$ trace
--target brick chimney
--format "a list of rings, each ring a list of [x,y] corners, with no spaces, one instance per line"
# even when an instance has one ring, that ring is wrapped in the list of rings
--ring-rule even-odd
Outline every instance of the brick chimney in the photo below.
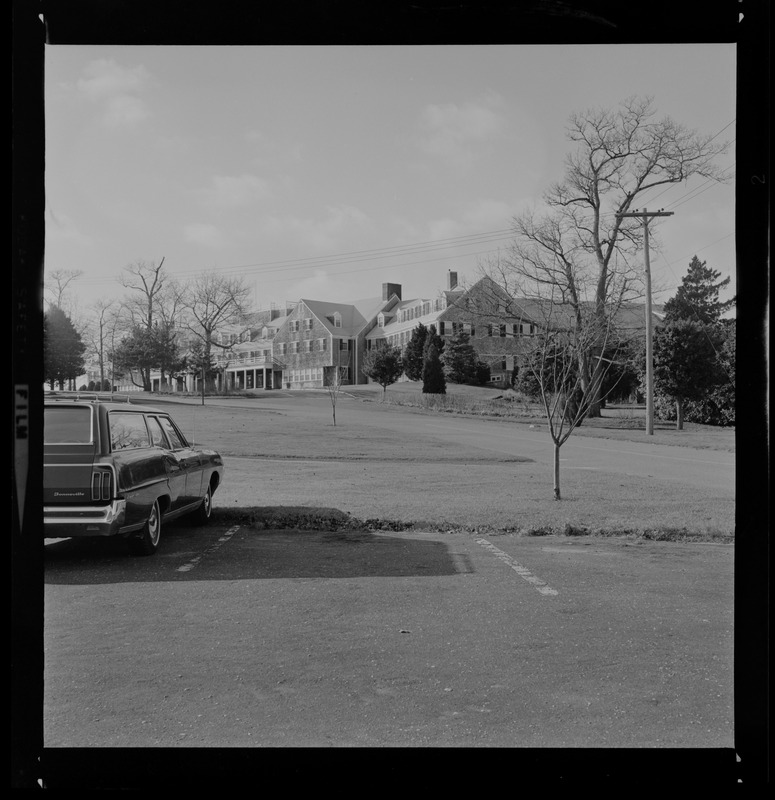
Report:
[[[402,298],[402,288],[400,284],[388,283],[382,283],[382,301],[387,301],[394,293],[400,301]]]
[[[447,290],[451,291],[457,288],[457,273],[450,270],[448,273],[448,283]]]

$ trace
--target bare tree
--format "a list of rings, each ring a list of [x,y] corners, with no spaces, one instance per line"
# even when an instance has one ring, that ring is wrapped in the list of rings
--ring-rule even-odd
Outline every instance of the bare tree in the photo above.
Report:
[[[89,355],[96,359],[99,366],[99,389],[101,392],[107,379],[106,374],[110,360],[108,354],[114,348],[116,333],[122,326],[116,300],[100,300],[92,306],[92,316],[84,338],[87,343]],[[110,385],[113,386],[113,376],[111,367],[110,372]]]
[[[225,352],[231,347],[231,343],[220,343],[216,341],[215,334],[223,329],[242,325],[248,312],[251,290],[241,278],[230,278],[211,271],[203,275],[190,284],[183,296],[182,303],[188,313],[187,329],[202,343],[202,360],[209,364],[215,347]]]
[[[334,366],[330,371],[325,387],[329,395],[332,407],[333,425],[336,428],[336,407],[339,394],[346,381],[346,377],[348,369],[346,366]]]
[[[636,256],[642,249],[642,231],[638,220],[622,217],[646,191],[665,184],[682,183],[694,175],[722,182],[722,172],[714,160],[727,149],[727,144],[682,126],[668,117],[656,119],[652,98],[632,97],[613,110],[592,109],[570,116],[568,138],[577,148],[567,157],[565,178],[545,192],[542,212],[527,211],[513,218],[514,241],[497,264],[499,274],[526,296],[550,296],[576,310],[587,297],[594,303],[600,337],[612,307],[626,298],[636,285]],[[602,340],[589,339],[590,352],[577,352],[582,392],[599,391],[599,361],[595,357]],[[600,397],[587,398],[588,415],[600,416]]]
[[[600,397],[603,382],[623,342],[615,336],[611,324],[601,331],[593,303],[581,309],[581,313],[563,303],[550,301],[539,304],[544,311],[543,332],[527,341],[522,368],[528,370],[537,387],[547,420],[548,429],[553,445],[553,491],[555,500],[561,500],[560,475],[560,449],[588,413],[593,398]],[[581,370],[585,362],[579,355],[601,345],[607,357],[597,356],[598,365],[590,371],[595,382],[584,390]]]
[[[154,320],[168,279],[167,272],[163,269],[164,256],[158,265],[141,260],[135,262],[125,267],[124,272],[119,279],[121,285],[133,292],[125,301],[125,307],[135,323],[149,329],[153,326]]]
[[[69,287],[71,283],[83,275],[83,270],[55,270],[49,274],[45,284],[45,295],[47,303],[51,307],[55,306],[65,310],[68,315],[72,317],[73,308],[67,296]]]

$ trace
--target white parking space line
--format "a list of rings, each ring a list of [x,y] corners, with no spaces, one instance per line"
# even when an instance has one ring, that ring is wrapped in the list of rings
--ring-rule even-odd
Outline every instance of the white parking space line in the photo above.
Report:
[[[214,552],[218,549],[225,543],[239,530],[240,526],[238,525],[230,529],[212,545],[200,555],[196,557],[186,564],[178,568],[177,571],[182,572],[187,572],[193,570],[201,561],[204,557]]]
[[[475,541],[513,569],[517,574],[536,588],[538,592],[544,595],[559,595],[558,591],[550,587],[543,581],[534,575],[510,556],[482,538]]]

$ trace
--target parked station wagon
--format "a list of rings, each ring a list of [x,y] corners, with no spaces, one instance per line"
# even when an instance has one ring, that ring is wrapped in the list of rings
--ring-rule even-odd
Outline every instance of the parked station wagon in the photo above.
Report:
[[[44,537],[49,538],[70,537],[118,536],[127,537],[130,552],[136,555],[151,555],[158,549],[163,522],[189,513],[196,524],[205,524],[211,516],[212,496],[223,478],[223,460],[217,452],[190,443],[167,412],[111,396],[60,394],[46,396],[44,407]]]

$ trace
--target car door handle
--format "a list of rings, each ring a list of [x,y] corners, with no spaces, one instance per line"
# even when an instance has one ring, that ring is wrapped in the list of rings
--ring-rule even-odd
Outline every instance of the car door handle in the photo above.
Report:
[[[173,457],[169,457],[164,460],[170,472],[177,472],[181,471],[183,467],[179,461]]]

